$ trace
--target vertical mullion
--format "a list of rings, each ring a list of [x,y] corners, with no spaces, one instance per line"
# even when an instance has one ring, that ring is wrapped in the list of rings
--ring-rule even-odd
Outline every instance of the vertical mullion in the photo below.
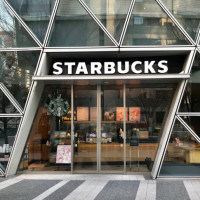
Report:
[[[45,37],[43,42],[43,46],[45,47],[47,46],[50,34],[53,27],[53,23],[54,23],[56,17],[56,13],[60,2],[60,0],[56,0],[54,6],[53,10],[52,11],[49,23],[47,29]]]
[[[124,25],[120,38],[119,43],[120,46],[122,46],[125,35],[128,27],[129,23],[133,10],[135,4],[135,0],[132,0],[128,11],[126,19]]]
[[[97,84],[97,172],[100,173],[101,171],[101,86],[98,82]]]
[[[124,146],[124,175],[126,172],[126,85],[124,82],[123,89],[123,97],[124,111],[124,115],[123,128],[124,136],[123,134]]]
[[[71,173],[73,173],[73,169],[74,155],[74,92],[73,81],[71,84]]]

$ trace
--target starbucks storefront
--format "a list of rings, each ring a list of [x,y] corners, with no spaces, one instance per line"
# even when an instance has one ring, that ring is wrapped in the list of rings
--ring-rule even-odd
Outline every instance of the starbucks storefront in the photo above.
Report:
[[[174,56],[161,56],[156,57],[148,56],[139,57],[133,53],[127,53],[123,58],[118,56],[109,59],[104,55],[98,58],[90,59],[88,54],[75,59],[70,54],[63,54],[62,58],[56,55],[46,54],[41,63],[44,67],[40,74],[48,73],[48,75],[37,76],[33,77],[38,92],[34,97],[38,100],[33,102],[37,111],[30,127],[30,132],[27,138],[25,148],[17,171],[66,171],[74,173],[111,173],[152,172],[156,160],[158,156],[159,146],[164,136],[163,132],[167,130],[169,120],[172,119],[173,106],[177,97],[177,91],[180,90],[181,82],[186,75],[181,75],[177,76],[177,72],[181,72],[184,62],[185,52],[183,52],[174,59]],[[101,75],[91,74],[91,60],[95,63],[93,71],[97,73],[102,71]],[[119,75],[119,71],[127,70],[129,65],[130,71]],[[167,69],[167,73],[159,73],[159,66],[161,71]],[[141,71],[140,74],[134,74],[132,70]],[[112,68],[111,60],[117,65]],[[170,68],[173,64],[177,67]],[[116,71],[112,75],[112,69]],[[76,59],[76,63],[71,61]],[[94,62],[95,59],[100,62]],[[101,63],[102,67],[98,68]]]

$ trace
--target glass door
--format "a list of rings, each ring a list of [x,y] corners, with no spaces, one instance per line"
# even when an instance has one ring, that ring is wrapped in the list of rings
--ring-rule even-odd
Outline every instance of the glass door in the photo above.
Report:
[[[97,85],[74,85],[74,162],[73,167],[75,171],[92,171],[97,172]]]
[[[101,163],[101,171],[121,171],[121,173],[124,169],[124,139],[123,124],[124,114],[123,109],[124,111],[123,104],[123,86],[113,85],[103,85],[101,88],[101,132],[100,130],[101,144],[100,148],[101,150],[101,157],[100,155]]]
[[[159,143],[162,132],[163,125],[168,114],[169,108],[172,98],[174,89],[172,85],[160,84],[159,86],[155,84],[144,84],[137,88],[132,86],[127,85],[126,92],[126,104],[128,112],[128,116],[126,122],[126,172],[147,172],[152,170],[153,165],[158,148]]]

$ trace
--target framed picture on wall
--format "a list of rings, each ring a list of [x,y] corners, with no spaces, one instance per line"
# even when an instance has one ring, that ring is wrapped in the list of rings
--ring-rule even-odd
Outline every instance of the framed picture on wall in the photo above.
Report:
[[[116,107],[116,121],[123,121],[124,117],[124,107]],[[128,108],[126,108],[126,122],[128,119]]]
[[[141,108],[139,107],[129,107],[129,121],[140,121],[141,119]]]

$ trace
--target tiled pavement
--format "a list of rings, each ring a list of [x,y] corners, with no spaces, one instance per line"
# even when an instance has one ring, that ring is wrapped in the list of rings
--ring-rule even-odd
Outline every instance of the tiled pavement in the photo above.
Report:
[[[104,174],[100,175],[85,175],[51,174],[47,175],[41,174],[25,174],[17,176],[8,179],[0,178],[0,200],[27,200],[31,199],[38,200],[44,199],[53,200],[58,200],[62,199],[67,200],[93,200],[91,199],[100,200],[126,200],[133,199],[142,200],[146,199],[151,200],[186,200],[190,199],[195,200],[200,200],[200,179],[181,179],[177,180],[173,179],[146,180],[144,176],[140,175],[108,175]]]

